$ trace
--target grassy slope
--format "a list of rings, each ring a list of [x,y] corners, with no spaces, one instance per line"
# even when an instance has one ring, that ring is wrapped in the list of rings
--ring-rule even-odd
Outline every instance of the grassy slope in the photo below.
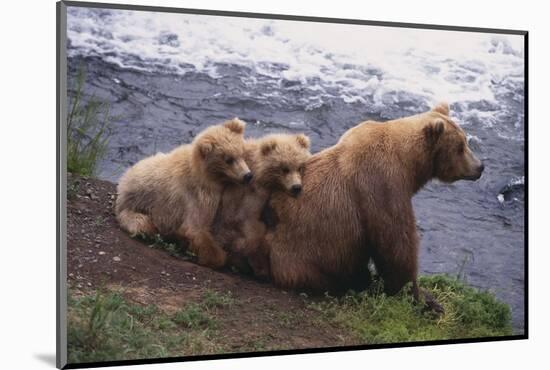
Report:
[[[94,295],[69,298],[69,321],[68,338],[70,363],[111,360],[194,355],[229,352],[224,346],[224,334],[218,324],[218,319],[226,313],[228,307],[239,303],[230,295],[207,291],[198,302],[188,303],[177,312],[170,314],[162,312],[155,306],[142,306],[125,301],[119,293],[105,292]],[[316,320],[327,321],[340,328],[345,328],[349,335],[366,344],[500,336],[512,334],[509,307],[497,301],[492,294],[475,290],[454,279],[444,276],[421,277],[420,285],[431,291],[445,309],[445,314],[439,318],[423,311],[420,306],[414,305],[406,291],[393,297],[380,293],[380,284],[376,283],[368,292],[357,293],[351,292],[340,298],[304,298],[317,314]],[[277,318],[280,326],[286,325],[288,321],[299,326],[301,312],[288,313]],[[279,349],[273,345],[266,348],[260,344],[241,349],[246,351]]]
[[[367,293],[352,293],[338,299],[331,299],[315,304],[322,317],[344,326],[360,337],[363,343],[395,343],[402,342],[500,336],[512,334],[510,309],[507,305],[496,300],[492,294],[478,291],[454,279],[441,275],[427,277],[421,277],[419,285],[430,290],[438,302],[444,306],[445,314],[437,318],[430,312],[425,312],[420,305],[415,305],[406,289],[398,295],[390,297],[380,293],[380,283],[375,284]]]
[[[68,327],[69,363],[148,358],[218,353],[224,350],[221,345],[215,317],[223,312],[223,308],[231,305],[233,301],[230,295],[221,295],[215,292],[208,292],[202,296],[201,304],[191,303],[171,315],[162,312],[154,305],[142,306],[125,301],[119,293],[107,292],[98,293],[93,296],[69,297],[69,323]]]

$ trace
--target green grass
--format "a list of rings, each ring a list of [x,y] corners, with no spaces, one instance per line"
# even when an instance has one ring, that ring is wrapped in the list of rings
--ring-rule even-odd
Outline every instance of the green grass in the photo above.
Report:
[[[235,303],[235,299],[232,296],[231,292],[223,294],[212,290],[207,290],[202,296],[202,302],[207,309],[222,308],[231,307]]]
[[[381,281],[375,281],[369,291],[358,293],[350,292],[342,297],[310,297],[302,295],[307,308],[290,312],[284,307],[275,306],[266,312],[264,307],[258,314],[262,321],[269,317],[273,324],[272,331],[261,333],[254,332],[252,323],[242,323],[242,330],[236,338],[229,337],[223,326],[223,319],[234,319],[241,305],[249,303],[239,301],[230,293],[222,294],[212,290],[205,290],[195,301],[187,303],[177,311],[169,314],[152,305],[145,306],[129,302],[119,293],[102,291],[92,295],[78,297],[69,294],[68,327],[68,350],[70,363],[77,363],[116,360],[178,356],[285,348],[286,342],[278,338],[288,335],[288,328],[298,328],[302,325],[329,324],[345,335],[349,342],[366,344],[389,343],[500,336],[512,334],[510,312],[508,306],[496,300],[491,293],[478,291],[451,277],[438,275],[419,278],[420,287],[430,291],[445,309],[445,314],[439,317],[424,311],[423,307],[414,303],[407,288],[398,295],[389,297],[382,293]],[[240,343],[238,349],[231,345],[232,341]],[[241,342],[243,338],[250,338],[249,342]]]
[[[512,334],[510,309],[507,305],[496,300],[493,294],[476,290],[453,278],[440,275],[419,278],[420,286],[429,290],[446,311],[440,318],[424,311],[422,306],[415,304],[407,288],[397,295],[389,297],[382,293],[381,282],[375,282],[368,292],[357,293],[351,292],[340,298],[329,297],[321,302],[313,303],[309,306],[319,312],[324,320],[328,320],[337,325],[347,327],[358,339],[361,343],[372,344],[469,338],[503,336]]]
[[[99,215],[95,217],[94,224],[99,227],[100,226],[104,225],[104,223],[108,220],[103,216]]]
[[[98,292],[94,295],[79,297],[69,296],[68,325],[68,349],[69,363],[80,363],[112,360],[133,359],[191,355],[222,352],[223,346],[217,331],[218,324],[216,318],[220,310],[228,306],[232,303],[230,296],[206,290],[200,303],[189,303],[173,314],[166,314],[153,305],[145,306],[129,303],[119,293],[105,292]]]
[[[109,104],[98,100],[92,97],[87,101],[84,101],[85,70],[82,66],[78,71],[74,86],[74,92],[70,98],[69,107],[70,107],[67,119],[67,169],[69,172],[85,176],[90,176],[94,174],[99,160],[104,156],[110,135],[110,125]]]
[[[182,258],[185,257],[193,256],[193,254],[179,242],[175,242],[164,240],[160,234],[155,234],[157,235],[151,237],[146,235],[140,235],[135,236],[138,238],[149,244],[149,247],[166,251],[170,256]]]

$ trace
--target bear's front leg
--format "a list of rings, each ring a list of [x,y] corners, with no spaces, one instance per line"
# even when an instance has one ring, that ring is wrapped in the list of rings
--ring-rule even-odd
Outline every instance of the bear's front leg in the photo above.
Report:
[[[199,265],[201,265],[217,269],[225,266],[227,258],[227,254],[219,244],[215,241],[210,232],[203,230],[195,230],[188,233],[188,238],[190,243],[189,247],[191,251],[197,255]]]
[[[442,307],[429,292],[419,288],[417,283],[418,263],[418,254],[419,238],[417,232],[415,219],[411,203],[409,202],[400,210],[400,214],[389,212],[384,218],[393,222],[392,227],[381,227],[378,233],[374,235],[373,246],[373,257],[378,273],[383,277],[385,290],[388,295],[397,294],[407,283],[412,282],[412,293],[416,302],[424,302],[427,308],[438,314],[445,312]]]
[[[269,254],[266,246],[262,244],[257,247],[255,251],[247,256],[248,262],[252,269],[255,277],[261,280],[269,280],[271,275],[270,270],[270,263]]]
[[[189,249],[196,254],[199,264],[213,268],[220,268],[226,265],[227,255],[221,244],[216,241],[211,232],[211,228],[217,207],[219,198],[213,196],[208,199],[203,200],[203,203],[190,204],[185,218],[183,223],[178,230],[177,234],[189,241]]]
[[[259,248],[262,242],[267,230],[265,226],[261,221],[257,220],[249,219],[244,222],[242,227],[242,231],[243,237],[238,238],[234,243],[234,248],[235,252],[243,254],[245,256],[252,254]]]

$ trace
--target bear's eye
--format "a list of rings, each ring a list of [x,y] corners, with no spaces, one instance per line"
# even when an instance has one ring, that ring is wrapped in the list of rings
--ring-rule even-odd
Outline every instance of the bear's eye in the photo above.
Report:
[[[458,154],[463,154],[465,150],[465,146],[462,142],[458,147]]]
[[[232,157],[226,157],[225,162],[227,163],[225,164],[232,165],[234,162],[234,158]]]
[[[305,169],[305,166],[303,165],[301,166],[300,166],[298,170],[299,170],[300,173],[303,173]]]
[[[282,171],[284,174],[288,174],[290,171],[288,167],[282,167]]]

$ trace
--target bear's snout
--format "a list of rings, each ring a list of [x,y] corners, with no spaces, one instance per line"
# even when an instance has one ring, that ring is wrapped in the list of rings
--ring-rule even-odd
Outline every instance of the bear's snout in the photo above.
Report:
[[[485,167],[483,162],[481,162],[478,168],[478,171],[480,175],[480,177],[483,172]]]
[[[483,172],[485,167],[483,163],[484,162],[480,162],[480,163],[476,170],[477,171],[477,175],[475,176],[474,180],[476,180],[480,178]]]
[[[243,182],[246,184],[250,183],[253,177],[252,171],[251,173],[250,171],[244,175],[243,178]]]
[[[302,185],[300,184],[294,184],[293,186],[292,184],[290,191],[292,195],[292,196],[296,197],[301,193],[302,189]]]
[[[479,179],[481,176],[483,172],[485,167],[483,163],[480,161],[479,165],[474,169],[474,174],[469,175],[464,177],[465,180],[475,181]]]

